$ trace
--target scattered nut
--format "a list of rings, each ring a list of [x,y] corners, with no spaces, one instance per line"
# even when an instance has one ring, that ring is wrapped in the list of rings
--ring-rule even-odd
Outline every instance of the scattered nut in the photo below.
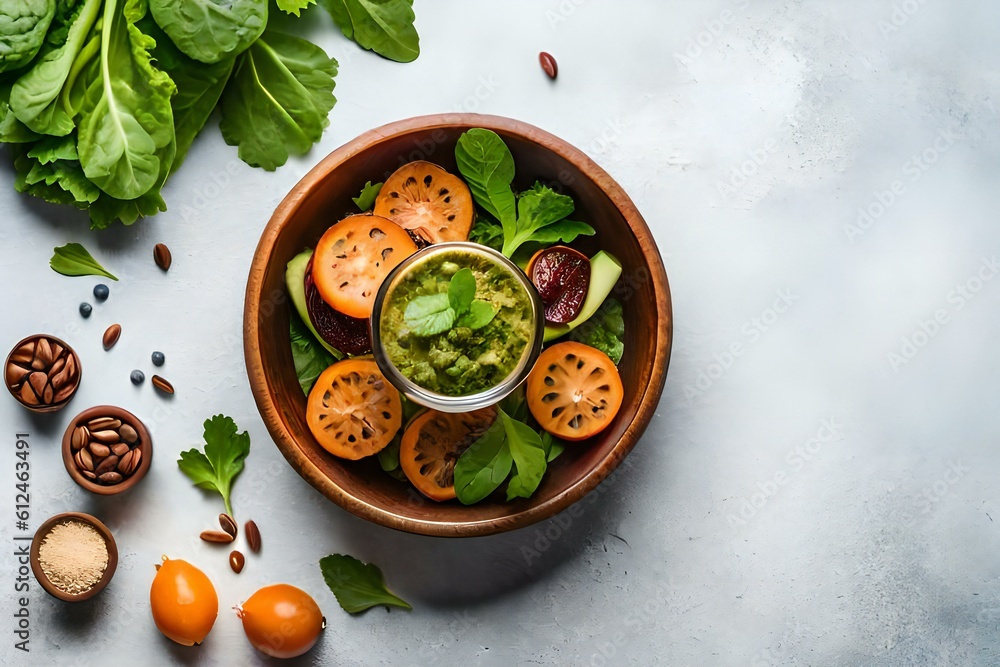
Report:
[[[223,513],[219,515],[219,523],[223,530],[234,538],[237,536],[238,531],[238,527],[233,518],[227,514]]]
[[[207,530],[200,533],[200,538],[206,542],[217,543],[229,543],[233,542],[234,538],[233,536],[223,531],[213,530]]]
[[[242,571],[245,565],[245,557],[239,550],[235,550],[231,552],[229,559],[230,565],[233,571],[238,574]]]
[[[174,389],[170,382],[158,375],[153,375],[151,381],[154,387],[163,393],[170,395],[174,394]]]
[[[245,527],[245,533],[248,544],[251,550],[256,553],[260,551],[261,547],[261,538],[259,530],[255,522],[251,520],[246,522]]]
[[[550,54],[544,51],[539,53],[539,61],[543,70],[550,79],[555,80],[558,74],[558,67],[555,58]]]
[[[166,271],[171,267],[172,257],[169,249],[164,243],[158,243],[154,246],[153,253],[154,260],[157,266],[164,271]]]
[[[121,325],[116,323],[108,327],[103,336],[102,344],[105,350],[110,350],[119,340],[121,333]]]

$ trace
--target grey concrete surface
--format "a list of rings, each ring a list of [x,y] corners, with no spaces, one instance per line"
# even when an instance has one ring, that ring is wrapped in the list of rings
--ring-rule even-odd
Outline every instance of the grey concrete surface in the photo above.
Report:
[[[992,665],[1000,663],[1000,516],[998,383],[1000,152],[998,110],[1000,6],[993,2],[926,0],[624,0],[417,0],[423,54],[413,65],[396,65],[356,49],[317,11],[305,19],[313,38],[342,61],[330,127],[314,151],[271,174],[248,168],[211,127],[163,192],[171,211],[130,228],[91,236],[80,215],[15,195],[7,159],[0,169],[4,346],[38,329],[68,336],[83,356],[87,378],[73,409],[108,401],[135,410],[155,429],[155,467],[139,488],[122,501],[91,498],[70,482],[58,457],[58,438],[71,414],[35,419],[6,398],[0,400],[3,542],[12,544],[15,432],[31,433],[32,526],[55,512],[77,509],[98,513],[118,536],[122,559],[111,587],[90,604],[68,607],[31,588],[31,655],[13,650],[15,557],[1,549],[0,663],[14,665],[260,665],[229,608],[266,582],[287,581],[313,592],[330,622],[320,646],[296,664],[839,665]],[[582,503],[582,511],[500,537],[452,541],[400,534],[359,520],[327,502],[290,469],[268,438],[245,381],[240,339],[243,285],[259,232],[279,199],[324,154],[370,127],[399,118],[446,110],[480,111],[517,117],[545,128],[585,149],[621,183],[642,210],[663,252],[673,291],[677,335],[664,397],[647,433],[621,470]],[[238,515],[259,520],[266,547],[237,578],[223,555],[195,538],[220,509],[220,502],[194,489],[172,463],[178,451],[200,441],[202,420],[222,411],[253,435],[253,451],[233,496]],[[160,554],[189,559],[207,570],[219,589],[223,612],[207,642],[196,650],[173,646],[155,630],[148,610],[147,589]],[[414,611],[347,616],[325,588],[315,562],[334,551],[376,562]],[[75,313],[97,279],[58,277],[45,266],[54,245],[82,240],[123,278],[86,322]],[[155,348],[168,354],[163,373],[179,390],[169,402],[127,380]],[[150,248],[162,240],[174,251],[174,266],[165,277],[150,261]],[[108,354],[100,349],[100,334],[111,321],[123,323],[121,343]],[[561,68],[553,86],[536,64],[539,50],[552,51]]]

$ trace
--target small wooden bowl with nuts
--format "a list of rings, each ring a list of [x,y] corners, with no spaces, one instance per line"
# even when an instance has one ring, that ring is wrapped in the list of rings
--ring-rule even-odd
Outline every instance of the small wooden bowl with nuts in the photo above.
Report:
[[[93,407],[80,413],[70,423],[63,437],[62,451],[64,463],[68,472],[75,482],[86,490],[102,495],[114,495],[130,489],[144,477],[150,466],[152,454],[152,442],[145,425],[133,414],[119,407],[104,405]]]
[[[35,334],[19,341],[7,357],[5,365],[5,383],[13,396],[25,407],[39,413],[55,412],[65,406],[71,400],[79,386],[82,374],[79,357],[70,346],[58,338],[45,334]]]

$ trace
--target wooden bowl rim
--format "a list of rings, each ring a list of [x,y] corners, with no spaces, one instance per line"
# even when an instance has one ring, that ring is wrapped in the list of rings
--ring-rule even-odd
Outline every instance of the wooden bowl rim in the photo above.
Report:
[[[62,444],[62,456],[67,472],[76,483],[86,490],[99,495],[110,496],[119,494],[130,489],[143,479],[150,468],[152,453],[152,441],[145,424],[135,415],[121,407],[110,405],[97,405],[82,411],[71,420],[64,433]],[[137,470],[128,478],[117,484],[108,486],[96,484],[84,477],[77,467],[73,457],[72,446],[72,434],[79,422],[105,416],[123,418],[136,428],[140,441],[139,448],[142,452],[142,460]]]
[[[86,600],[96,595],[106,587],[115,573],[119,558],[117,546],[114,536],[104,523],[92,515],[80,512],[66,512],[52,516],[40,525],[36,531],[32,540],[29,557],[31,568],[36,580],[46,592],[59,599],[68,602],[78,602]],[[50,581],[42,569],[40,562],[39,553],[42,540],[55,525],[66,520],[77,520],[92,526],[101,534],[105,541],[108,552],[108,564],[101,579],[91,588],[81,594],[71,594],[61,590]]]
[[[672,308],[669,286],[662,259],[648,226],[630,198],[612,177],[584,153],[562,139],[528,123],[501,116],[463,113],[446,113],[415,117],[389,123],[366,132],[331,152],[306,174],[290,191],[275,210],[262,233],[250,267],[244,307],[244,354],[252,393],[266,427],[285,458],[304,479],[339,506],[364,519],[402,531],[439,537],[468,537],[489,535],[524,527],[557,514],[589,493],[614,471],[636,444],[653,416],[664,386],[672,343]],[[536,145],[542,139],[546,148],[571,163],[587,178],[597,184],[619,211],[639,244],[649,270],[656,302],[665,304],[665,311],[658,314],[653,367],[649,382],[642,388],[635,417],[603,460],[581,478],[540,504],[499,517],[466,521],[438,521],[412,518],[399,511],[391,511],[362,501],[327,477],[301,450],[284,422],[264,366],[257,328],[263,277],[279,234],[301,205],[327,176],[346,161],[378,144],[412,132],[454,127],[480,127],[509,134]]]
[[[20,405],[33,412],[44,414],[58,411],[65,407],[76,395],[82,381],[83,370],[80,358],[74,348],[61,339],[51,334],[39,333],[27,336],[16,343],[6,357],[4,369],[10,364],[10,359],[16,350],[29,341],[45,338],[59,344],[74,357],[77,367],[77,377],[72,391],[68,397],[59,403],[32,406],[24,402],[6,382],[6,377],[4,383],[10,393]]]

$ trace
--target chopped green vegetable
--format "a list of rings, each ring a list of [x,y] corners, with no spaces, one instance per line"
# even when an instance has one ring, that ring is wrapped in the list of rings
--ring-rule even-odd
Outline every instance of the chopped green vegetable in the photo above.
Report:
[[[342,608],[349,613],[355,614],[380,605],[393,606],[412,611],[411,605],[389,591],[386,587],[382,572],[373,564],[366,564],[359,560],[350,556],[338,554],[332,554],[321,559],[319,563],[325,581],[337,599]]]
[[[238,429],[233,419],[220,414],[204,422],[204,452],[194,449],[181,452],[178,464],[182,472],[201,488],[218,492],[224,500],[227,513],[233,515],[230,498],[233,483],[244,467],[244,461],[249,454],[250,438],[247,431],[237,434]]]
[[[79,243],[69,243],[63,246],[55,248],[53,256],[50,260],[50,267],[58,273],[69,276],[101,275],[117,282],[118,278],[109,272]]]
[[[336,361],[327,350],[322,347],[296,313],[291,313],[289,319],[292,356],[299,383],[305,394],[308,395],[320,374]]]
[[[362,190],[358,197],[351,198],[361,211],[366,212],[370,211],[374,206],[375,201],[380,191],[383,184],[382,182],[373,184],[369,180]]]
[[[604,352],[617,366],[623,354],[624,346],[623,342],[625,329],[622,304],[610,296],[590,318],[570,333],[570,339],[588,345]]]
[[[238,57],[234,71],[221,99],[222,117],[219,126],[228,145],[238,146],[238,154],[246,163],[271,171],[284,164],[290,155],[304,155],[318,141],[329,122],[328,115],[336,101],[333,93],[338,64],[319,47],[303,39],[268,29],[252,46]]]
[[[557,193],[549,187],[536,182],[534,186],[516,197],[511,187],[514,175],[513,157],[501,138],[494,132],[479,127],[463,133],[456,145],[456,160],[460,171],[468,184],[476,203],[499,222],[503,236],[501,252],[509,258],[525,243],[552,244],[558,242],[570,242],[581,235],[593,235],[596,231],[588,224],[566,219],[574,210],[574,204],[571,197]],[[481,233],[487,241],[495,238],[496,229],[488,227]]]
[[[28,64],[36,55],[43,43],[48,29],[56,12],[56,0],[15,0],[4,5],[0,12],[0,72],[15,70]]]
[[[353,40],[364,49],[371,50],[386,58],[399,62],[411,62],[419,56],[419,37],[413,25],[415,17],[412,7],[413,0],[322,0],[322,4],[329,12],[345,36]]]
[[[149,0],[149,9],[157,23],[182,53],[195,60],[210,64],[241,53],[261,35],[267,22],[267,0]]]

